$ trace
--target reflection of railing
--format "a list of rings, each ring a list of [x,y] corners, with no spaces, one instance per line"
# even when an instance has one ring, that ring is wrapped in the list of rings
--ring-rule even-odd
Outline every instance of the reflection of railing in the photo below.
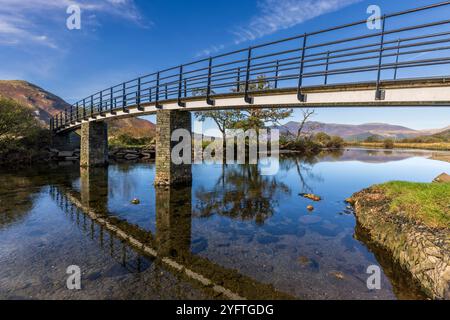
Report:
[[[62,211],[87,235],[88,235],[91,240],[99,243],[101,248],[108,252],[111,257],[118,262],[131,273],[139,273],[147,268],[151,263],[149,259],[138,253],[129,245],[116,236],[102,225],[97,223],[87,215],[82,212],[64,193],[59,192],[58,188],[51,186],[49,192],[51,197]]]
[[[178,254],[179,259],[168,254],[173,250],[162,250],[158,247],[159,239],[166,239],[173,238],[174,231],[162,227],[154,236],[149,232],[142,229],[123,220],[115,221],[103,213],[99,214],[83,205],[73,191],[60,187],[52,186],[49,193],[61,209],[65,212],[95,240],[95,225],[104,227],[108,232],[110,239],[114,238],[114,248],[109,245],[110,251],[117,247],[122,249],[118,256],[111,251],[111,255],[120,261],[124,267],[133,272],[140,272],[138,261],[149,261],[143,259],[130,262],[129,257],[138,255],[137,251],[142,251],[145,257],[155,259],[169,270],[173,270],[191,281],[201,285],[203,290],[212,291],[213,296],[231,299],[240,299],[244,297],[252,299],[260,298],[271,299],[294,299],[289,295],[278,291],[271,285],[260,283],[247,276],[241,274],[235,270],[224,268],[204,258],[191,253],[189,244],[185,251]],[[160,220],[173,220],[173,217],[165,217]],[[173,228],[184,228],[178,224],[174,224]],[[99,231],[97,239],[102,244]],[[88,221],[90,225],[90,234],[88,230]],[[116,246],[119,241],[122,245]],[[131,256],[129,252],[135,252]],[[170,234],[160,234],[166,232]],[[179,249],[183,250],[183,245]]]
[[[305,101],[305,96],[302,91],[308,81],[319,81],[324,85],[336,84],[343,81],[338,76],[359,76],[363,73],[370,74],[364,81],[376,81],[376,99],[383,100],[383,95],[380,86],[383,71],[392,71],[393,75],[389,79],[398,80],[398,70],[403,69],[450,64],[450,58],[448,54],[450,40],[449,19],[437,20],[429,18],[419,24],[410,22],[418,20],[413,13],[420,13],[449,5],[449,1],[382,16],[379,20],[381,26],[381,30],[369,30],[365,25],[367,21],[363,20],[351,23],[230,52],[163,70],[128,81],[101,91],[79,101],[50,120],[50,127],[55,130],[91,117],[104,116],[105,112],[115,113],[120,110],[127,113],[130,106],[134,106],[141,111],[144,104],[153,103],[157,108],[161,108],[161,102],[175,99],[180,107],[186,106],[182,99],[195,96],[205,98],[208,104],[213,105],[212,97],[216,94],[221,94],[232,91],[243,93],[246,103],[252,103],[251,93],[256,91],[261,79],[273,89],[288,88],[296,88],[299,101]],[[408,25],[391,29],[387,28],[389,22],[400,17],[406,17]],[[435,57],[428,59],[418,59],[420,55],[433,53]],[[422,78],[430,74],[417,72],[413,78]],[[363,33],[355,32],[354,28],[364,26]],[[401,61],[400,57],[405,57],[415,55],[412,59]],[[437,33],[436,27],[442,28]],[[339,31],[341,35],[333,35]],[[326,41],[320,37],[327,37]],[[396,39],[387,39],[392,36]],[[404,35],[409,32],[413,34]]]

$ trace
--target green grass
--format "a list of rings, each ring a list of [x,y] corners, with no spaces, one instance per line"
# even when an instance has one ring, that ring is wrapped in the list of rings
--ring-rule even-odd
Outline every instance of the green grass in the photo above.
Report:
[[[379,186],[392,201],[390,205],[390,210],[392,213],[401,214],[413,219],[417,220],[432,228],[450,228],[450,183],[418,183],[394,181]]]

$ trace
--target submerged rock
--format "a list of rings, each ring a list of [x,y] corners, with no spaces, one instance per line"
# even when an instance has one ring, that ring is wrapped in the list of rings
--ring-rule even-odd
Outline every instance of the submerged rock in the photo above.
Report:
[[[339,280],[343,280],[345,277],[343,273],[338,271],[332,271],[334,272],[330,272],[330,275],[334,276],[335,278]]]
[[[314,194],[304,193],[300,193],[302,194],[298,194],[303,197],[317,202],[322,200],[321,197]]]
[[[450,175],[446,174],[447,173],[443,173],[441,174],[434,179],[433,182],[438,183],[446,183],[450,182]]]

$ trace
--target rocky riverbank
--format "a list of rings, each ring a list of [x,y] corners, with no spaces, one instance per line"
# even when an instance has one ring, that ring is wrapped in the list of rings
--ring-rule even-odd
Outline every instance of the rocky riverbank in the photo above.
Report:
[[[450,299],[450,228],[445,220],[436,220],[441,222],[440,224],[434,223],[431,218],[426,219],[423,217],[415,219],[410,213],[396,201],[395,197],[382,185],[371,187],[355,194],[348,200],[354,207],[358,223],[367,231],[370,241],[391,253],[393,258],[400,266],[411,274],[412,278],[418,282],[426,294],[434,299]],[[450,188],[449,184],[439,184],[438,191],[433,191],[436,184],[429,184],[414,184],[414,192],[427,192],[430,200],[442,205],[444,215],[448,215],[446,219],[450,217],[449,205],[445,201],[445,195]],[[415,202],[411,204],[411,211],[422,212]],[[440,194],[434,200],[433,192]],[[427,188],[432,185],[434,188]]]
[[[12,167],[51,162],[74,162],[80,160],[80,149],[68,150],[59,150],[55,148],[47,148],[33,152],[31,155],[24,155],[23,152],[12,152],[4,156],[0,161],[0,166]],[[116,147],[109,150],[109,160],[117,162],[128,161],[150,160],[155,158],[155,147],[146,147],[120,148]]]
[[[109,158],[113,160],[120,161],[146,160],[154,159],[156,153],[154,147],[144,147],[140,148],[136,147],[134,148],[111,148],[109,152]]]

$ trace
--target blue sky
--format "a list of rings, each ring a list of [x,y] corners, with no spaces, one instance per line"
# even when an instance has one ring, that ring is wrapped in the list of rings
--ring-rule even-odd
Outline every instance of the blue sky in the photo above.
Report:
[[[167,0],[85,0],[81,1],[57,0],[0,0],[0,79],[23,79],[36,84],[70,102],[77,100],[99,90],[146,73],[203,57],[251,45],[366,18],[366,10],[369,4],[377,4],[386,13],[437,2],[432,0],[399,1],[329,0]],[[349,123],[386,122],[408,126],[415,129],[439,128],[450,125],[450,108],[407,109],[403,108],[375,109],[341,109],[320,109],[314,120],[326,122]],[[67,7],[75,3],[81,6],[81,30],[68,30],[66,26]],[[297,111],[293,118],[287,120],[297,120]],[[450,11],[450,6],[444,9]]]

